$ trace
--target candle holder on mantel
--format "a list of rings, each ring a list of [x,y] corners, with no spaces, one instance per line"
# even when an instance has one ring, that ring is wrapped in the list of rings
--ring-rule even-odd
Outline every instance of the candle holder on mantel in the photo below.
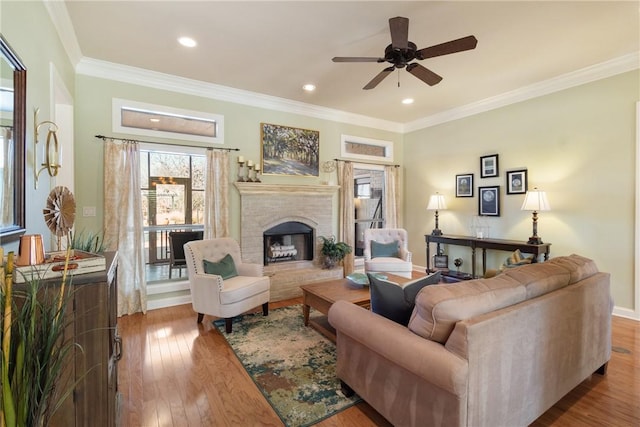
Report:
[[[259,164],[256,164],[254,168],[254,171],[255,173],[253,181],[256,182],[261,182],[260,178],[259,177],[261,170],[261,168]]]
[[[247,182],[254,182],[254,177],[255,165],[251,164],[247,166]]]
[[[238,176],[237,181],[240,182],[246,182],[247,180],[245,172],[244,167],[246,163],[244,157],[242,156],[238,156],[237,161],[238,165]]]

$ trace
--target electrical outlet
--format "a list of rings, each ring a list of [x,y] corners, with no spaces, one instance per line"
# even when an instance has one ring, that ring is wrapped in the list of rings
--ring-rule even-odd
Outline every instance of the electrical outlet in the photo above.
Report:
[[[96,207],[91,206],[89,207],[83,207],[83,217],[95,217],[96,215]]]

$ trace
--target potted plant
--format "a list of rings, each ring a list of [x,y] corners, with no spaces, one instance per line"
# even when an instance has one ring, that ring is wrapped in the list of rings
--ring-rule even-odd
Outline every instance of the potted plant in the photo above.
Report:
[[[324,257],[324,264],[325,268],[331,269],[338,263],[343,260],[346,255],[352,252],[352,248],[344,242],[337,242],[334,236],[327,237],[321,236],[322,244],[321,252]]]
[[[71,325],[65,314],[70,295],[70,290],[66,283],[70,249],[67,250],[63,275],[60,285],[45,289],[39,277],[33,277],[18,287],[13,287],[13,275],[20,272],[14,271],[13,252],[9,252],[5,262],[4,250],[0,247],[0,314],[2,318],[2,327],[0,331],[2,349],[0,360],[0,425],[8,427],[32,426],[37,427],[48,425],[52,416],[66,398],[72,395],[74,384],[66,385],[60,381],[65,365],[72,362],[76,344],[65,335],[65,330]]]

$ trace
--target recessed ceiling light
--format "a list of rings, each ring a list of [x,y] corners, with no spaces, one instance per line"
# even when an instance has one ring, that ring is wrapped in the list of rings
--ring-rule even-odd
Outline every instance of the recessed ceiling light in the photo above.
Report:
[[[402,102],[403,104],[408,105],[414,103],[414,99],[410,98],[405,98],[407,99],[403,99]]]
[[[149,119],[151,123],[152,122],[156,123],[160,122],[160,119],[156,118],[151,118]]]
[[[312,84],[307,84],[303,85],[303,90],[310,92],[314,91],[316,88],[316,86]]]
[[[186,47],[195,47],[197,44],[195,40],[189,37],[180,37],[178,40],[178,42],[182,45]]]

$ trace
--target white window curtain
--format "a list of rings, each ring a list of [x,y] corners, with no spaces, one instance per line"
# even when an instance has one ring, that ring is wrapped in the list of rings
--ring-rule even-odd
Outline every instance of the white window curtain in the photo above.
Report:
[[[385,228],[398,228],[398,220],[401,216],[400,209],[401,209],[400,204],[398,182],[399,167],[394,165],[385,166],[385,180],[384,211],[383,216],[385,220]]]
[[[144,239],[140,179],[140,154],[138,144],[130,141],[118,142],[107,140],[104,146],[104,190],[105,212],[105,239],[110,249],[118,251],[118,272],[117,276],[118,286],[118,316],[141,312],[146,313],[147,305],[147,296],[145,272]]]
[[[229,152],[225,150],[211,150],[207,150],[206,159],[205,194],[204,219],[204,238],[207,239],[229,236],[229,172],[230,168],[229,163]]]
[[[339,241],[343,241],[353,248],[355,248],[355,224],[354,201],[354,181],[353,164],[350,162],[338,161],[338,179],[340,187],[339,224],[340,232],[339,237]],[[343,259],[344,274],[345,276],[352,273],[354,269],[354,251],[348,255]]]

